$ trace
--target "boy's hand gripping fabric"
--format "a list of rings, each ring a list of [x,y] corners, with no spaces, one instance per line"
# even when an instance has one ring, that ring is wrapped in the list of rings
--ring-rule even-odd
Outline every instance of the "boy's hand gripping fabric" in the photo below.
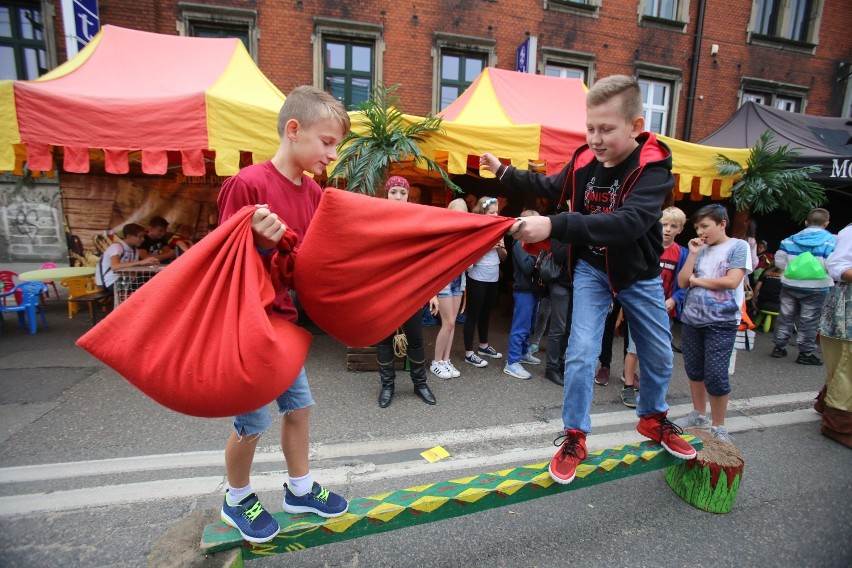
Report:
[[[255,207],[247,205],[130,296],[96,326],[78,340],[77,344],[111,367],[151,398],[170,409],[193,416],[210,417],[234,416],[263,407],[289,388],[303,366],[311,340],[309,333],[271,311],[275,285],[282,286],[282,272],[289,273],[293,261],[285,251],[293,248],[296,236],[290,231],[283,239],[271,261],[277,274],[272,279],[256,249],[250,223]]]

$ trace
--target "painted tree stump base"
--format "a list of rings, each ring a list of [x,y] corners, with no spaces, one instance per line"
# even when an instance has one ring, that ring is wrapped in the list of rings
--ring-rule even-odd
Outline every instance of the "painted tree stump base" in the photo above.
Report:
[[[733,506],[739,487],[744,466],[743,456],[735,446],[712,438],[708,433],[702,432],[698,435],[703,439],[703,447],[698,453],[695,459],[681,462],[666,470],[665,477],[668,484],[683,500],[699,509],[714,513],[728,513]]]
[[[280,534],[268,543],[254,544],[243,541],[238,531],[221,522],[206,525],[202,535],[201,551],[206,554],[240,546],[244,560],[284,553],[452,518],[590,486],[634,475],[671,467],[682,461],[666,452],[659,444],[648,441],[594,452],[578,466],[575,480],[571,484],[563,485],[554,482],[548,472],[549,461],[465,478],[417,486],[350,501],[349,511],[341,517],[325,519],[313,514],[273,513],[281,528]],[[701,439],[693,435],[684,435],[685,439],[697,449],[702,447]]]

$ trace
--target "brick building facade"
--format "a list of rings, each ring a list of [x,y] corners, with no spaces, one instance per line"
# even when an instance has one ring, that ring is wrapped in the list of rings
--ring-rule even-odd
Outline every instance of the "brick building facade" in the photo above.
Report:
[[[845,0],[757,0],[737,2],[698,0],[426,0],[411,2],[383,0],[247,0],[243,1],[99,0],[100,23],[170,34],[242,37],[261,70],[285,93],[299,84],[314,84],[332,91],[353,107],[377,81],[399,85],[405,112],[421,115],[439,110],[458,95],[484,65],[515,69],[517,48],[530,37],[536,42],[535,72],[580,77],[592,85],[597,77],[618,73],[637,75],[646,91],[646,124],[652,129],[683,140],[698,141],[722,125],[747,98],[793,111],[824,116],[850,116],[850,81],[852,12]],[[67,60],[61,0],[13,0],[0,2],[13,15],[28,7],[41,10],[47,42],[43,60],[47,68]]]
[[[817,116],[850,116],[852,109],[850,82],[852,13],[846,0],[563,0],[424,0],[409,2],[382,0],[132,0],[98,0],[100,23],[166,34],[241,38],[264,74],[283,92],[305,83],[329,89],[351,106],[366,97],[376,81],[399,85],[405,112],[420,115],[437,111],[457,97],[485,65],[514,70],[518,48],[529,40],[536,43],[534,72],[583,78],[589,86],[599,77],[617,73],[637,75],[646,91],[646,126],[682,140],[698,141],[717,129],[748,99]],[[173,175],[152,179],[133,168],[129,176],[110,176],[96,161],[89,175],[61,173],[62,205],[58,218],[88,246],[95,234],[120,228],[131,215],[163,215],[176,227],[186,227],[197,238],[216,222],[215,197],[220,180],[189,180]],[[0,0],[0,79],[34,79],[68,59],[64,25],[68,0]],[[763,235],[773,241],[793,230],[786,219],[774,217],[760,222]],[[847,223],[848,192],[830,195],[833,221]],[[461,176],[456,180],[474,195],[500,190],[473,176]],[[439,183],[434,192],[424,186],[419,202],[443,205],[446,193]],[[0,258],[11,242],[0,229]],[[0,178],[0,193],[15,180]]]

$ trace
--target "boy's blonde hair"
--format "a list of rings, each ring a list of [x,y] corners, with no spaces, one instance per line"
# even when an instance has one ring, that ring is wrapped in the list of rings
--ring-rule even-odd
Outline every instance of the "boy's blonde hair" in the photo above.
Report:
[[[686,223],[686,216],[684,212],[680,209],[676,207],[672,206],[663,210],[661,219],[661,223],[665,223],[667,219],[674,223],[684,227]]]
[[[623,117],[630,122],[639,117],[644,117],[641,88],[635,78],[624,75],[612,75],[599,80],[590,88],[587,94],[587,107],[596,107],[622,94],[620,111]]]
[[[456,198],[449,203],[447,207],[450,210],[465,212],[468,212],[467,202],[462,198]]]
[[[530,209],[525,209],[527,210],[522,211],[520,215],[520,217],[539,216],[540,214],[538,211]]]
[[[305,85],[295,88],[287,97],[279,112],[277,127],[279,137],[283,136],[285,125],[290,120],[296,119],[302,127],[308,128],[325,119],[330,119],[339,123],[343,130],[344,136],[348,133],[351,127],[350,117],[341,103],[330,94],[314,87]]]

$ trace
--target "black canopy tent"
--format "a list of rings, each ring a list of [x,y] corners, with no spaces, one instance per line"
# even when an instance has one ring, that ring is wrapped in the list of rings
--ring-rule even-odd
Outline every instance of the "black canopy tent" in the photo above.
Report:
[[[700,144],[724,148],[737,148],[752,147],[766,129],[773,131],[777,143],[798,150],[799,156],[793,166],[819,165],[822,170],[810,177],[828,189],[852,189],[852,118],[819,117],[790,112],[747,101],[723,126],[700,142]]]

